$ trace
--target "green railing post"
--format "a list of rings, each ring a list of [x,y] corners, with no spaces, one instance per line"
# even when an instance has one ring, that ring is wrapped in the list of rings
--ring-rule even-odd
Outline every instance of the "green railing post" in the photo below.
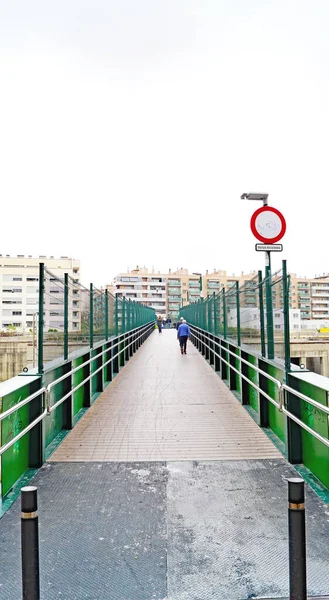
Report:
[[[266,309],[267,341],[268,359],[274,359],[274,342],[273,319],[273,310],[272,295],[271,276],[270,253],[268,253],[269,259],[269,263],[265,269],[265,275],[266,297]]]
[[[108,340],[109,336],[109,306],[108,289],[106,289],[105,292],[105,337],[106,341]]]
[[[241,345],[241,331],[240,312],[240,296],[239,283],[240,282],[236,281],[236,304],[237,324],[237,343],[240,348]]]
[[[69,348],[69,331],[68,333],[69,327],[69,284],[68,273],[65,273],[64,276],[64,360],[68,360]]]
[[[127,308],[127,331],[131,331],[129,330],[133,327],[131,327],[131,301],[129,298]]]
[[[122,299],[122,326],[121,333],[125,333],[126,329],[125,324],[125,316],[126,300],[124,296]]]
[[[290,331],[289,308],[289,288],[290,278],[287,272],[287,267],[286,260],[283,260],[282,263],[283,291],[283,303],[284,325],[284,340],[285,362],[285,369],[286,373],[290,371]]]
[[[227,337],[227,323],[226,304],[226,296],[225,289],[224,287],[222,291],[223,293],[223,334],[225,340]]]
[[[94,284],[90,283],[90,312],[89,316],[90,336],[90,348],[93,348],[93,285]]]
[[[207,315],[208,325],[207,323],[208,328],[208,332],[212,333],[212,321],[211,302],[211,297],[207,298]]]
[[[44,371],[43,356],[43,351],[44,329],[44,305],[45,283],[45,268],[44,263],[40,263],[39,266],[39,317],[38,340],[38,374],[42,376]]]
[[[118,321],[119,323],[118,310],[118,304],[119,298],[118,300],[118,296],[116,293],[115,300],[115,335],[118,336],[119,328]]]
[[[261,347],[261,354],[264,358],[266,355],[265,331],[264,305],[263,290],[262,270],[258,270],[258,277],[259,299],[260,322]]]
[[[216,310],[216,294],[217,293],[213,292],[213,311],[214,329],[214,334],[216,337],[217,333],[217,327]]]

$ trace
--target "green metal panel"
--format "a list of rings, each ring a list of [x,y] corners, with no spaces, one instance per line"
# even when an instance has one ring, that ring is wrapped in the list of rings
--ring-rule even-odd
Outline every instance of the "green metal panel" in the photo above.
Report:
[[[99,392],[98,387],[98,377],[96,374],[95,376],[91,378],[91,391],[92,399],[96,399],[97,396]],[[101,366],[101,362],[99,362],[103,359],[101,357],[93,361],[90,365],[90,372],[93,373]],[[92,350],[91,353],[91,357],[97,356],[101,350],[101,348],[97,348],[99,349]]]
[[[63,428],[63,404],[62,404],[43,420],[45,447],[46,447],[50,444]],[[46,372],[45,377],[45,381],[46,385],[62,376],[65,372],[65,365],[61,365],[53,370]],[[64,380],[52,388],[51,393],[51,405],[55,404],[64,395],[63,391],[65,387]]]
[[[249,403],[251,407],[255,410],[258,415],[259,413],[259,403],[258,392],[253,386],[249,386]],[[258,385],[258,372],[250,366],[248,366],[248,377],[254,384]],[[257,366],[257,358],[249,353],[247,359],[251,363]]]
[[[306,431],[302,429],[303,457],[303,463],[308,468],[329,488],[329,448],[319,441]],[[301,400],[301,420],[307,425],[324,437],[328,439],[328,418],[325,414],[315,407]],[[328,406],[327,392],[305,381],[299,380],[299,391],[325,406]]]
[[[84,404],[84,386],[81,386],[73,395],[73,414],[75,415],[83,408]],[[85,377],[83,367],[73,374],[72,379],[72,387],[76,386],[83,381]],[[72,366],[74,369],[85,362],[86,358],[82,356],[74,360]]]
[[[241,393],[241,378],[237,373],[236,375],[236,391],[239,393]],[[239,359],[238,358],[236,359],[235,360],[235,365],[237,369],[241,372],[241,364]],[[240,357],[240,349],[236,347],[235,352],[239,358]]]
[[[6,452],[2,456],[1,464],[2,480],[2,495],[6,494],[15,482],[29,467],[29,433],[27,433]],[[1,445],[8,443],[29,424],[29,407],[26,405],[10,415],[2,421],[1,432]],[[7,395],[0,399],[1,412],[4,412],[31,394],[30,385],[25,385]]]
[[[275,434],[279,437],[281,441],[285,442],[285,430],[286,428],[285,423],[286,419],[284,414],[277,409],[271,402],[269,402],[268,409],[269,422],[269,426]],[[282,381],[284,375],[283,370],[276,366],[268,363],[268,368],[267,370],[268,374],[281,381]],[[279,402],[279,394],[277,385],[273,382],[268,379],[268,394],[277,402]]]

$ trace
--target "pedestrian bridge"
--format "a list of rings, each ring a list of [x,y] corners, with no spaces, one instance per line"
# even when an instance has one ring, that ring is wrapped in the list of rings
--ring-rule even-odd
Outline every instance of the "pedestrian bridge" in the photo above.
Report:
[[[307,483],[308,596],[325,598],[329,591],[328,443],[328,379],[295,368],[287,377],[281,360],[269,360],[250,347],[215,334],[210,327],[196,325],[190,317],[192,336],[185,356],[180,354],[175,329],[164,329],[160,335],[151,320],[58,363],[46,366],[44,376],[24,374],[0,385],[2,401],[2,518],[0,522],[0,541],[5,550],[0,561],[0,587],[2,600],[21,599],[18,495],[21,486],[32,480],[39,492],[40,546],[42,599],[174,600],[288,598],[287,478],[301,475]]]

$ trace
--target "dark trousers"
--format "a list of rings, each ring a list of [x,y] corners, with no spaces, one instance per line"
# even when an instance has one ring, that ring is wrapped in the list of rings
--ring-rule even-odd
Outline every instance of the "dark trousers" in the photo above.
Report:
[[[188,337],[187,335],[184,335],[179,337],[179,343],[181,348],[183,348],[183,351],[186,352],[186,349]]]

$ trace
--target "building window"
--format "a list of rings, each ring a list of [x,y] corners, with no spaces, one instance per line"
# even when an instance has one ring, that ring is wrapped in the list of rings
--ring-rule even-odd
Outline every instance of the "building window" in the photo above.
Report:
[[[293,317],[296,318],[298,318],[299,314],[298,316],[298,313],[293,313]]]
[[[12,314],[14,316],[20,316],[22,315],[22,311],[13,311]]]
[[[20,277],[12,275],[3,275],[3,280],[7,282],[14,281],[22,281],[22,277]]]

